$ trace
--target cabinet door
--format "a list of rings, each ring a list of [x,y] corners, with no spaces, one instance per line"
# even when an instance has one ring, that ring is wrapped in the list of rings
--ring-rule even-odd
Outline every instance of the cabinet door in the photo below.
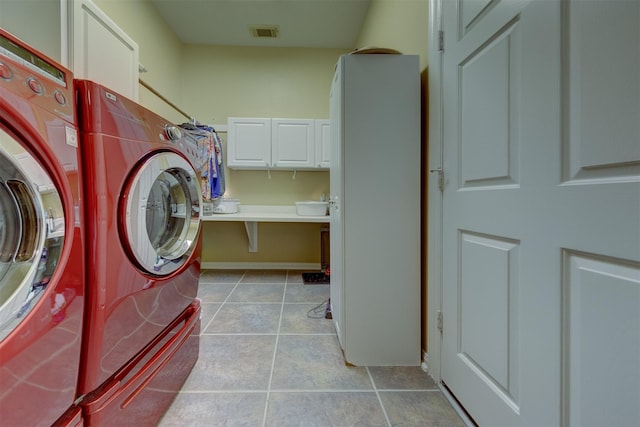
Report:
[[[227,163],[229,168],[260,169],[265,169],[271,167],[271,119],[267,118],[237,118],[229,117],[228,122]]]
[[[70,60],[70,66],[76,78],[88,79],[99,83],[134,101],[138,101],[138,80],[139,50],[138,45],[103,12],[91,0],[77,0],[69,4],[71,30],[69,39],[72,46],[69,50],[72,54]]]
[[[312,168],[315,166],[314,161],[314,119],[272,119],[272,156],[273,166],[277,168],[293,169],[300,168]]]
[[[326,119],[317,119],[315,122],[315,165],[317,168],[328,169],[331,163],[331,131],[330,120]]]

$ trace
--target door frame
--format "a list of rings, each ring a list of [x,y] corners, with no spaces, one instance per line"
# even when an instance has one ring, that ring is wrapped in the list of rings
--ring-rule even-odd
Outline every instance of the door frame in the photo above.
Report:
[[[440,35],[442,27],[442,2],[448,0],[429,0],[428,45],[428,140],[427,182],[427,297],[426,318],[427,340],[427,351],[424,355],[423,367],[433,379],[438,387],[465,424],[471,426],[477,425],[449,390],[443,385],[441,372],[442,354],[443,326],[441,322],[443,286],[442,274],[443,268],[443,189],[447,183],[447,177],[444,170],[443,157],[444,148],[443,127],[444,115],[443,117],[444,102],[442,76],[444,40],[440,42]]]
[[[427,289],[428,297],[427,316],[428,346],[424,363],[431,376],[439,385],[441,381],[441,359],[442,337],[438,324],[438,318],[442,310],[442,254],[443,194],[440,190],[437,170],[442,170],[443,164],[443,94],[441,81],[443,64],[439,36],[442,25],[442,0],[429,0],[428,57],[429,114],[428,121],[428,161],[426,174],[428,183],[427,192],[428,201],[427,216],[428,239],[427,244]],[[446,183],[446,177],[443,173],[443,182]]]

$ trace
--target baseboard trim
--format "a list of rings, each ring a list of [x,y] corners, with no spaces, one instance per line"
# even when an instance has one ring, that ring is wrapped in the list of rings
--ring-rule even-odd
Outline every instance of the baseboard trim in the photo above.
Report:
[[[428,367],[428,353],[425,351],[423,351],[422,358],[422,362],[421,366],[422,370],[429,374],[430,376],[430,373]]]
[[[289,263],[267,262],[201,262],[201,269],[238,269],[240,270],[247,269],[282,270],[320,270],[321,266],[320,263]]]

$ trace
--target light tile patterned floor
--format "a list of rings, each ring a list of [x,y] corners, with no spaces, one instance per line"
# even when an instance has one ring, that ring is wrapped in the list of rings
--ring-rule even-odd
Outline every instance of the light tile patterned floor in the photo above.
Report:
[[[181,391],[160,423],[160,427],[185,426],[263,426],[267,427],[376,426],[464,426],[462,421],[429,376],[418,367],[351,367],[345,365],[332,322],[313,310],[329,298],[329,285],[303,285],[300,271],[208,270],[202,272],[199,295],[203,304],[202,330],[199,359]]]

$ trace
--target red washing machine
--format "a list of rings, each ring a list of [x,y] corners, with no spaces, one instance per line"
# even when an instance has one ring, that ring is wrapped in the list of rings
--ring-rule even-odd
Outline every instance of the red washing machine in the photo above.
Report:
[[[73,406],[79,374],[85,293],[81,179],[72,72],[0,29],[0,426],[32,426],[59,423],[76,424],[81,422],[80,409]]]
[[[188,142],[178,129],[159,116],[119,94],[91,81],[76,80],[82,158],[84,170],[87,254],[87,305],[79,388],[84,419],[88,425],[154,425],[162,416],[181,387],[198,358],[201,303],[196,299],[200,270],[201,244],[200,221],[201,196],[199,179],[188,156]]]

